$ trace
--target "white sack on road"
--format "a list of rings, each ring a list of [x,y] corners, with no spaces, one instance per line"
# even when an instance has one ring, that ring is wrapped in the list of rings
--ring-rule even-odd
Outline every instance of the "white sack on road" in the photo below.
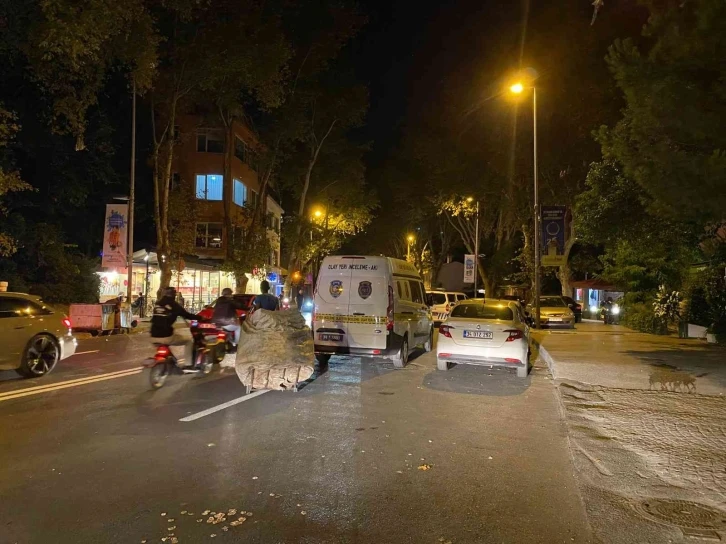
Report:
[[[269,389],[282,390],[291,389],[296,383],[307,379],[314,373],[314,351],[311,330],[305,323],[303,316],[295,309],[281,311],[256,310],[243,323],[235,364],[235,369],[240,380],[245,385],[252,385],[252,389]],[[255,383],[249,383],[253,378]]]

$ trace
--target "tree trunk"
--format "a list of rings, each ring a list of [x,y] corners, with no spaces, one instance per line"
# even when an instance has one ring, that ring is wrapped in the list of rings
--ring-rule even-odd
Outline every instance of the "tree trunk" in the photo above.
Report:
[[[561,283],[562,295],[572,297],[571,280],[571,269],[569,260],[570,254],[576,240],[575,235],[574,222],[571,218],[569,227],[570,229],[569,236],[564,249],[565,265],[559,267],[557,275],[559,280]]]
[[[232,230],[233,229],[231,208],[233,199],[234,183],[232,177],[232,161],[235,143],[234,141],[233,122],[223,116],[221,111],[220,111],[225,127],[225,143],[223,173],[223,200],[224,222],[224,236],[226,237],[225,248],[226,257],[229,259],[233,257]]]
[[[248,282],[248,278],[244,273],[240,276],[235,273],[236,287],[236,294],[246,294],[246,287]]]

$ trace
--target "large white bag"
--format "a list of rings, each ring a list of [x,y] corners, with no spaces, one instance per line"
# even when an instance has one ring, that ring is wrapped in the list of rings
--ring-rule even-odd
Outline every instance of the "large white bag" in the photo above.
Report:
[[[312,334],[303,317],[297,310],[269,311],[260,309],[248,316],[243,324],[235,364],[235,370],[241,382],[246,386],[250,386],[254,389],[270,389],[283,390],[292,389],[296,384],[309,378],[314,373],[314,351]]]

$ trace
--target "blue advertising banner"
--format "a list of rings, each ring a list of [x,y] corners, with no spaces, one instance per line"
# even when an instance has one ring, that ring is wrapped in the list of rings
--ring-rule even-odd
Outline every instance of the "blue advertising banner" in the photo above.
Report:
[[[564,206],[543,206],[541,209],[541,226],[542,242],[541,265],[554,267],[566,265],[565,250],[565,246],[567,239],[566,216],[567,208]]]

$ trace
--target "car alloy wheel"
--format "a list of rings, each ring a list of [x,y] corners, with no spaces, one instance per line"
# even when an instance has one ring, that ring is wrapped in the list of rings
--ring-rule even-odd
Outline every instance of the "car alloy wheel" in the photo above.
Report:
[[[29,374],[33,376],[42,376],[53,370],[60,357],[60,352],[57,343],[51,338],[45,335],[41,335],[32,339],[26,350],[24,360],[24,367],[27,368]]]

